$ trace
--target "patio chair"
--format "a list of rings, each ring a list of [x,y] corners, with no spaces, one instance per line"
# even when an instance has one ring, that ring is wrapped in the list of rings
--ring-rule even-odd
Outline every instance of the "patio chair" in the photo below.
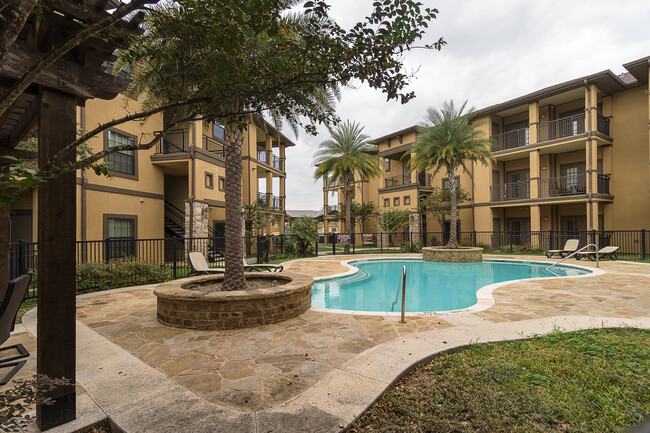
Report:
[[[31,279],[31,273],[27,273],[10,281],[7,291],[0,307],[0,344],[6,342],[9,338],[12,331],[14,330],[16,317],[23,300],[25,298]],[[8,383],[11,379],[27,362],[23,359],[30,356],[30,353],[26,350],[22,344],[14,344],[0,349],[0,352],[15,350],[19,354],[0,359],[0,369],[11,368],[4,378],[0,379],[0,386]]]
[[[584,257],[590,260],[596,260],[598,254],[598,259],[600,260],[608,257],[612,260],[617,260],[617,252],[620,247],[618,246],[607,246],[602,248],[597,252],[592,250],[590,251],[582,251],[577,253],[575,257],[579,260]]]
[[[372,234],[363,234],[362,237],[362,244],[365,246],[369,246],[374,245],[374,235]]]
[[[280,272],[284,269],[282,265],[268,264],[248,264],[245,257],[243,258],[244,266],[245,271],[255,271],[262,272],[260,271],[276,272]]]
[[[554,255],[558,255],[562,258],[566,257],[564,256],[575,252],[579,247],[579,239],[570,239],[567,240],[563,249],[553,250],[546,250],[546,257],[549,258],[553,257]]]
[[[224,273],[225,269],[223,268],[210,268],[203,253],[199,251],[190,251],[188,255],[191,266],[196,273],[203,274],[217,274]]]

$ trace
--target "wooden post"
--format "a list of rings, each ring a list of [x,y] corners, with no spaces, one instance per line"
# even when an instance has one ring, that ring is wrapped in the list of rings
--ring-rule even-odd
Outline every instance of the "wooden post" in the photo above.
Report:
[[[42,431],[55,427],[75,419],[76,413],[75,382],[75,301],[76,289],[75,285],[76,197],[75,172],[70,172],[44,183],[38,194],[38,228],[39,256],[38,265],[39,285],[38,290],[37,373],[46,375],[51,378],[66,378],[72,383],[68,386],[61,387],[46,396],[56,400],[52,406],[37,405],[37,423]],[[55,153],[76,138],[76,97],[42,88],[39,94],[39,167],[45,167]],[[73,162],[75,157],[74,152],[66,156],[65,162]]]

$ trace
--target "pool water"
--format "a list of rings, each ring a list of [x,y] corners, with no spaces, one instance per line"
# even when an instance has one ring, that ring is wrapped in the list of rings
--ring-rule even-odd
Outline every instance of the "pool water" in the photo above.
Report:
[[[476,292],[483,286],[505,281],[534,278],[574,276],[589,274],[588,270],[567,266],[555,266],[549,271],[545,270],[548,264],[529,262],[489,260],[469,263],[448,263],[427,261],[419,259],[383,259],[379,260],[357,260],[348,263],[360,270],[354,274],[348,276],[316,281],[312,288],[312,307],[356,311],[383,312],[401,312],[401,278],[402,266],[406,266],[407,271],[406,298],[406,312],[448,311],[470,307],[477,302]]]

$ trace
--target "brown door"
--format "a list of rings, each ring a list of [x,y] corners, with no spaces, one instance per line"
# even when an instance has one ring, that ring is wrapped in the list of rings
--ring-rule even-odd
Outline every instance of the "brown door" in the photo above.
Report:
[[[586,186],[585,165],[584,161],[579,163],[567,164],[560,166],[561,177],[558,182],[559,195],[567,195],[586,194]]]

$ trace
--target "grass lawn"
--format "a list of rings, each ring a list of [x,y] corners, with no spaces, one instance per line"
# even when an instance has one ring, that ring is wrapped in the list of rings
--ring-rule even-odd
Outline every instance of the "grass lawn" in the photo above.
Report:
[[[519,342],[506,342],[474,345],[455,353],[443,354],[418,367],[385,393],[347,432],[625,432],[650,415],[650,330],[616,328],[551,334]]]

